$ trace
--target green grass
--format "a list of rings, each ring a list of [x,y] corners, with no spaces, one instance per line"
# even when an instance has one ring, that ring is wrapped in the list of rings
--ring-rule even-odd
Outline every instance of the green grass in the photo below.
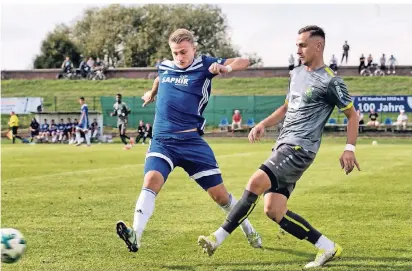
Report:
[[[224,214],[200,187],[188,178],[183,170],[177,169],[172,173],[163,190],[157,198],[155,212],[148,225],[143,237],[143,246],[138,254],[130,254],[115,233],[114,225],[118,219],[132,221],[135,202],[142,186],[144,157],[147,147],[140,145],[125,153],[120,144],[104,145],[95,145],[90,148],[77,148],[66,145],[21,145],[2,144],[2,227],[12,227],[21,230],[28,242],[27,254],[16,264],[3,265],[3,270],[225,270],[298,270],[315,256],[316,249],[305,241],[299,241],[288,235],[279,240],[275,237],[279,227],[264,216],[262,199],[249,218],[263,238],[264,250],[251,249],[238,229],[233,233],[211,258],[202,253],[196,244],[197,236],[214,231],[224,221]],[[342,152],[345,140],[326,138],[314,163],[300,180],[289,202],[290,209],[304,217],[323,233],[343,246],[344,252],[340,260],[329,263],[327,270],[411,270],[412,262],[411,209],[412,191],[411,172],[412,157],[410,153],[412,140],[380,140],[377,146],[370,145],[372,139],[360,139],[356,154],[362,170],[346,176],[339,167],[338,158]],[[242,193],[249,177],[269,154],[272,143],[268,141],[252,146],[243,139],[209,140],[216,154],[227,187],[238,199]]]

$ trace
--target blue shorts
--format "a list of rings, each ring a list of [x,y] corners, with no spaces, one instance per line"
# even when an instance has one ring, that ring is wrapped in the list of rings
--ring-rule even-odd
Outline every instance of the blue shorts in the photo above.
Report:
[[[197,136],[183,139],[181,138],[159,138],[155,137],[151,142],[147,153],[144,171],[145,174],[150,171],[157,171],[161,173],[165,181],[172,170],[176,167],[180,167],[184,169],[193,180],[194,180],[205,190],[218,185],[222,183],[222,176],[213,152],[209,145],[196,132]]]

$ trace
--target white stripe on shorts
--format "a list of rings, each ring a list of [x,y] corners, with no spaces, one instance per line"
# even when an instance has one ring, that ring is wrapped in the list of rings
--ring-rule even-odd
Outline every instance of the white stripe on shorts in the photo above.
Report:
[[[208,176],[219,174],[221,174],[221,172],[219,168],[215,168],[217,169],[213,169],[199,172],[189,177],[195,180],[203,177]]]
[[[161,158],[165,160],[170,166],[172,171],[174,168],[174,166],[172,160],[168,157],[160,153],[155,152],[151,152],[146,155],[146,158],[151,157],[156,157]]]

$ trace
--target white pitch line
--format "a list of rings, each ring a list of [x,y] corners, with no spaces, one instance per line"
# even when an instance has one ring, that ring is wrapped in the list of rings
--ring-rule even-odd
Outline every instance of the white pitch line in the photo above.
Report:
[[[135,167],[144,166],[144,164],[127,164],[117,167],[113,167],[97,168],[82,170],[71,171],[63,172],[48,174],[40,175],[29,177],[28,176],[8,179],[3,179],[3,181],[15,181],[31,179],[54,177],[72,175],[97,172],[108,170],[122,170],[127,168],[131,168]],[[223,158],[241,156],[248,156],[254,153],[258,153],[263,152],[261,151],[259,152],[255,152],[237,153],[233,154],[221,155],[216,156],[216,159]]]

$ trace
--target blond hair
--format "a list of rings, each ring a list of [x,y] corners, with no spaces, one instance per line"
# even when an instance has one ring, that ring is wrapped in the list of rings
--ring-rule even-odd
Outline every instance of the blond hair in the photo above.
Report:
[[[182,28],[183,29],[178,29],[171,34],[169,38],[169,43],[173,42],[178,44],[184,41],[187,41],[191,43],[191,44],[195,44],[194,36],[193,33],[186,29]]]

